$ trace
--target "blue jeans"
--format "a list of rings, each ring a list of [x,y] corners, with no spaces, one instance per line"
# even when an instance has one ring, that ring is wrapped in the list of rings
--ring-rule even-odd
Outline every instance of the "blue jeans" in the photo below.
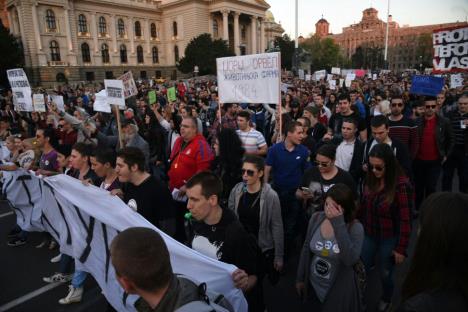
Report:
[[[296,189],[291,190],[287,190],[276,187],[273,187],[277,193],[280,201],[281,211],[284,231],[285,249],[285,253],[288,253],[289,249],[291,246],[294,239],[298,233],[297,229],[297,225],[301,223],[299,221],[300,211],[300,207],[295,195]]]
[[[75,271],[73,275],[72,281],[71,283],[74,288],[79,288],[83,287],[83,285],[87,277],[88,273],[84,271],[76,270]]]
[[[397,238],[381,239],[372,237],[365,235],[365,236],[361,253],[361,257],[366,269],[366,273],[369,274],[370,270],[375,265],[376,254],[378,263],[379,273],[383,289],[383,293],[382,300],[386,302],[390,302],[393,294],[394,284],[393,273],[395,264],[393,254],[392,252],[396,246],[397,242]]]

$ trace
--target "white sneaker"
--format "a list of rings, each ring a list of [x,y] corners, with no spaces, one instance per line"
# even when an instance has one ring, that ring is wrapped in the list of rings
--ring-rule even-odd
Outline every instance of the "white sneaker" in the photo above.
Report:
[[[43,277],[43,281],[47,283],[56,283],[67,282],[72,280],[73,274],[67,274],[57,273],[49,277]]]
[[[51,259],[50,261],[51,263],[55,263],[60,262],[61,258],[61,253],[58,254],[58,255],[52,258]]]
[[[80,302],[82,299],[83,292],[83,288],[82,287],[78,288],[76,288],[71,285],[69,285],[69,292],[66,297],[59,300],[59,304],[65,305],[77,302]]]

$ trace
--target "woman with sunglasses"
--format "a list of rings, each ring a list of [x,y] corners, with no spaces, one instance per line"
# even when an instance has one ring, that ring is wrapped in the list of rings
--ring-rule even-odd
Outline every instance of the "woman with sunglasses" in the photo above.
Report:
[[[394,287],[393,272],[395,264],[400,264],[405,260],[410,233],[410,208],[413,200],[411,183],[398,163],[391,147],[384,143],[374,145],[369,154],[367,175],[365,179],[360,208],[358,212],[358,217],[364,227],[365,236],[361,256],[367,272],[373,267],[376,255],[379,262],[378,266],[383,289],[383,294],[378,307],[378,311],[389,311]]]
[[[266,263],[266,271],[273,284],[277,281],[278,275],[274,273],[281,271],[283,266],[284,244],[283,224],[282,222],[280,202],[277,194],[268,183],[262,183],[263,179],[265,163],[263,158],[253,155],[246,155],[242,165],[242,176],[243,182],[238,183],[232,190],[229,197],[228,207],[235,212],[242,224],[248,232],[256,237],[258,245],[263,253]],[[260,285],[263,283],[256,283]]]
[[[353,266],[358,262],[364,237],[364,231],[362,226],[355,218],[356,206],[354,192],[344,184],[338,183],[331,187],[326,194],[325,207],[324,212],[316,212],[310,219],[306,237],[300,257],[296,282],[296,289],[307,305],[308,310],[329,311],[362,311],[359,290],[357,286],[357,278]]]
[[[307,209],[310,216],[314,211],[323,209],[324,197],[326,192],[334,185],[338,183],[342,183],[348,186],[353,192],[357,192],[357,188],[353,178],[349,173],[336,166],[335,167],[336,146],[332,144],[325,144],[318,148],[315,160],[316,166],[309,169],[305,172],[302,178],[301,187],[296,192],[296,197],[303,201],[304,206],[308,208]]]

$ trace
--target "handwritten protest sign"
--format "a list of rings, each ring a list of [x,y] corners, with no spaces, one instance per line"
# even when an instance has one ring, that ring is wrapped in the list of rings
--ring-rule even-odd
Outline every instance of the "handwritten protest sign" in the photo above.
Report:
[[[104,80],[105,88],[105,89],[107,93],[107,102],[111,105],[116,105],[120,107],[125,107],[124,87],[123,82],[122,80],[106,80],[108,79]]]
[[[131,71],[128,71],[128,72],[119,77],[118,80],[122,80],[124,87],[124,95],[125,99],[130,98],[128,97],[134,96],[138,94],[138,90],[135,83],[133,76]]]
[[[11,86],[13,94],[13,100],[14,106],[16,111],[26,111],[30,112],[33,111],[32,94],[29,82],[27,76],[22,68],[18,68],[16,69],[7,70],[7,76]]]
[[[217,74],[219,90],[219,100],[223,103],[263,103],[278,104],[280,100],[280,81],[281,77],[280,60],[280,53],[269,53],[241,56],[221,58],[217,58]]]

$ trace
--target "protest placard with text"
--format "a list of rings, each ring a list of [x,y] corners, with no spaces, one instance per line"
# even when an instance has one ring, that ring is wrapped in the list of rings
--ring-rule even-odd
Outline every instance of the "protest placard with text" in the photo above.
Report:
[[[46,112],[45,99],[43,94],[33,94],[33,101],[34,111],[39,112]]]
[[[7,76],[12,90],[13,96],[13,103],[16,111],[26,111],[30,112],[33,111],[32,93],[28,79],[25,72],[22,68],[13,69],[7,70]]]
[[[433,46],[434,52],[433,63],[434,73],[453,72],[468,72],[468,26],[460,26],[434,30],[433,35]]]
[[[124,95],[125,99],[130,98],[128,97],[134,96],[138,94],[138,90],[135,83],[133,76],[131,71],[128,71],[128,72],[119,77],[118,80],[122,80],[124,87]]]
[[[122,80],[106,80],[108,79],[104,80],[105,89],[107,93],[107,102],[111,105],[116,105],[120,107],[125,107],[124,85]]]
[[[107,94],[105,89],[103,90],[102,90],[98,93],[95,94],[95,100],[93,104],[93,110],[96,111],[102,112],[111,113],[111,107],[108,102],[107,99]]]

